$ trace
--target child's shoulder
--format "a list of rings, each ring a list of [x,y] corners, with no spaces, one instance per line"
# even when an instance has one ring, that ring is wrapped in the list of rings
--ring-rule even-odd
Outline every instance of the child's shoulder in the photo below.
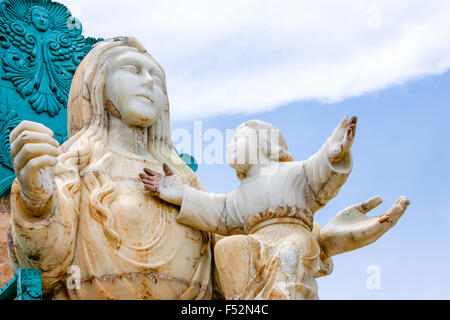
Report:
[[[292,161],[288,162],[280,162],[280,170],[283,171],[296,171],[303,170],[304,165],[304,161]]]
[[[293,162],[281,162],[280,161],[278,170],[274,171],[274,173],[272,176],[272,180],[275,184],[275,181],[279,181],[280,180],[286,183],[287,183],[293,179],[295,179],[303,177],[304,173],[304,169],[303,162],[295,161],[291,161]]]
[[[297,175],[303,172],[303,162],[295,161],[289,162],[280,162],[272,166],[261,171],[258,176],[260,178],[257,180],[266,178],[271,179],[275,178],[278,179],[280,178],[283,179],[290,177],[288,176]]]

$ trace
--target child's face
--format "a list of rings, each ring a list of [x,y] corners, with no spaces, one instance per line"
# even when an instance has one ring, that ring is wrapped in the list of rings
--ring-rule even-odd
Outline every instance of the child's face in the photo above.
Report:
[[[227,161],[229,165],[233,168],[239,170],[235,167],[240,167],[242,166],[247,167],[250,165],[257,163],[258,153],[258,141],[257,134],[255,130],[249,127],[244,127],[236,131],[233,138],[227,147]]]

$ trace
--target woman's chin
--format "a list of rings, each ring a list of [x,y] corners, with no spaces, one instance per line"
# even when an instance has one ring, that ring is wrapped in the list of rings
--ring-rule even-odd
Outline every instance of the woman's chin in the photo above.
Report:
[[[145,128],[151,127],[156,121],[157,120],[157,116],[155,114],[151,114],[147,113],[148,114],[139,113],[141,114],[136,114],[130,115],[126,117],[122,117],[122,121],[129,125]]]

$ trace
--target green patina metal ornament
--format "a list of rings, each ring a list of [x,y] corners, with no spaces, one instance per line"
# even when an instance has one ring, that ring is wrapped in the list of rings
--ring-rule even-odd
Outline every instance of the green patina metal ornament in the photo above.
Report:
[[[76,68],[91,47],[81,34],[81,24],[77,23],[68,10],[61,4],[48,1],[13,0],[5,0],[1,2],[0,31],[0,45],[8,51],[2,56],[3,69],[5,73],[2,78],[11,82],[20,96],[28,102],[34,111],[39,114],[45,112],[51,117],[55,117],[66,104],[72,78]]]
[[[198,169],[198,165],[194,157],[189,154],[185,153],[179,153],[177,149],[174,146],[174,149],[176,152],[180,157],[188,166],[193,172],[196,172]]]
[[[26,269],[20,268],[17,272],[0,290],[0,300],[12,300],[16,298],[19,300],[41,300],[42,298],[41,270],[31,269]]]
[[[56,139],[61,143],[67,139],[66,116],[66,110],[67,100],[73,76],[78,65],[96,42],[103,39],[85,38],[82,34],[82,26],[79,20],[72,16],[69,10],[62,4],[48,0],[2,0],[0,4],[0,135],[2,147],[0,151],[0,196],[8,192],[15,177],[12,168],[9,146],[9,134],[14,127],[23,120],[28,120],[42,123],[53,130]]]

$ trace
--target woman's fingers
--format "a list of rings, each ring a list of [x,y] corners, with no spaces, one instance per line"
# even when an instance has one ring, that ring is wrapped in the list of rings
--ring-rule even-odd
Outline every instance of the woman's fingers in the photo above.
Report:
[[[54,147],[59,147],[59,143],[56,140],[46,133],[36,132],[25,130],[20,133],[20,135],[11,144],[11,157],[15,157],[21,150],[26,144],[30,144],[45,143]]]
[[[56,165],[58,161],[56,157],[53,157],[49,155],[44,155],[42,156],[33,158],[25,165],[21,171],[21,176],[25,178],[25,177],[29,177],[33,176],[33,174],[46,167],[50,167]]]
[[[60,152],[57,148],[53,146],[46,143],[31,143],[23,146],[18,154],[14,158],[14,167],[17,172],[21,170],[27,163],[35,158],[47,155],[53,157],[59,156]]]
[[[23,131],[28,131],[37,132],[41,133],[46,134],[52,137],[54,136],[53,131],[52,131],[48,128],[40,123],[24,120],[17,127],[11,131],[10,135],[10,139],[11,143],[15,141]]]

